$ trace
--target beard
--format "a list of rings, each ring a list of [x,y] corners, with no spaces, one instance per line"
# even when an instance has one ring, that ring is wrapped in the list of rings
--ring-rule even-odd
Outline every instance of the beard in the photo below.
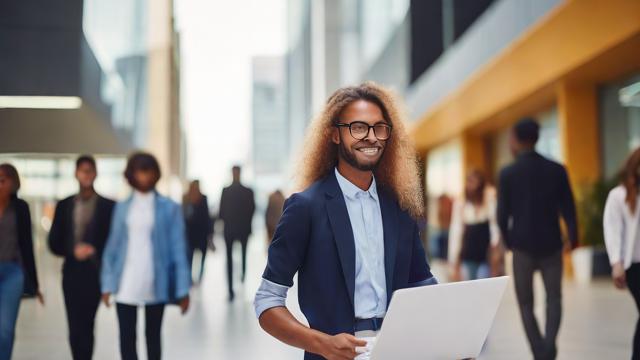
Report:
[[[359,162],[352,150],[347,148],[342,140],[338,146],[339,156],[350,165],[355,168],[361,171],[374,171],[377,167],[381,160],[384,155],[385,146],[383,146],[381,150],[381,154],[379,158],[375,162],[371,163],[363,163]]]

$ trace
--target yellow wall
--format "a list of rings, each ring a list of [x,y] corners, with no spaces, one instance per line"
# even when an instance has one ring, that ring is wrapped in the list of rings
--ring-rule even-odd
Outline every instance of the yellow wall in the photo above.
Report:
[[[426,152],[431,148],[463,134],[473,134],[481,136],[511,123],[519,117],[542,110],[555,102],[560,106],[562,130],[583,131],[578,125],[580,121],[588,121],[586,145],[590,147],[596,144],[593,140],[593,130],[597,120],[595,113],[580,109],[582,103],[591,111],[595,108],[593,87],[598,83],[610,80],[640,68],[640,0],[579,0],[562,4],[469,79],[460,88],[419,118],[413,129],[414,138],[419,152]],[[599,165],[590,168],[586,165],[578,165],[570,170],[577,179],[588,178],[594,170],[599,171]],[[575,153],[569,148],[564,151],[568,161],[583,162],[594,157]],[[562,139],[582,141],[582,137],[567,135]],[[576,96],[571,94],[572,88],[577,90]],[[574,115],[582,120],[571,120]]]

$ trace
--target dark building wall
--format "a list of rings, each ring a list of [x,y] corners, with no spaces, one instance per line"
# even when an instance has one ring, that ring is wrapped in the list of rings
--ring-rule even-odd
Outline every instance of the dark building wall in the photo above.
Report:
[[[442,1],[437,1],[411,0],[410,5],[410,26],[411,30],[410,51],[410,60],[411,64],[410,79],[411,84],[424,72],[428,69],[443,52],[443,34],[442,11]]]
[[[495,0],[453,0],[454,12],[454,39],[458,39],[475,21]]]
[[[80,73],[83,0],[2,0],[0,4],[0,95],[56,95],[61,96],[80,95]]]
[[[444,0],[411,0],[410,5],[411,35],[411,66],[410,83],[414,82],[421,75],[437,60],[444,51],[444,38],[445,28],[453,30],[453,42],[461,37],[464,33],[495,0],[452,0],[446,4],[453,9],[453,14],[446,25],[443,15]]]

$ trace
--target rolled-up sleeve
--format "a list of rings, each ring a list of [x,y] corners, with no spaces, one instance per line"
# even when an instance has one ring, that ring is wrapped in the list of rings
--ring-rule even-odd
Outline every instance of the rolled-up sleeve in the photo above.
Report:
[[[439,283],[436,277],[434,276],[431,277],[422,281],[411,283],[407,284],[409,288],[427,286],[432,285],[436,285]]]
[[[278,307],[286,307],[286,299],[289,288],[285,286],[277,284],[265,279],[263,279],[256,293],[254,301],[254,308],[257,318],[259,318],[263,312],[271,308]]]
[[[293,278],[302,265],[306,254],[309,237],[310,219],[308,207],[303,198],[298,194],[293,194],[285,203],[282,216],[276,228],[273,241],[269,247],[267,264],[263,274],[262,282],[255,296],[254,309],[258,318],[265,311],[274,307],[285,306],[287,291],[293,284]]]

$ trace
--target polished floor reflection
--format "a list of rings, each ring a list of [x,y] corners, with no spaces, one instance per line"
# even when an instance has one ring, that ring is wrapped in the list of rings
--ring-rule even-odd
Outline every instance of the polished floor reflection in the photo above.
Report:
[[[302,359],[302,352],[291,348],[271,338],[261,330],[255,318],[252,305],[253,294],[258,285],[265,261],[264,235],[260,234],[250,241],[247,283],[237,286],[236,300],[231,304],[227,300],[223,243],[219,243],[219,251],[208,255],[204,283],[192,291],[192,307],[186,316],[181,316],[177,307],[170,306],[165,314],[163,333],[164,359],[246,359],[285,360]],[[632,299],[626,292],[617,291],[607,280],[599,280],[588,286],[579,286],[571,282],[565,282],[563,305],[565,310],[559,340],[559,359],[630,359],[630,345],[637,314]],[[67,332],[59,272],[61,261],[52,257],[41,245],[38,250],[40,275],[47,306],[41,307],[32,300],[23,301],[19,317],[14,359],[71,359],[66,337]],[[530,357],[519,317],[512,286],[510,286],[501,305],[481,359],[526,359]],[[118,359],[118,335],[115,309],[101,306],[97,318],[95,359],[108,360]],[[537,313],[540,317],[544,313],[541,282],[537,281]],[[288,302],[296,314],[300,315],[293,290]],[[139,340],[140,358],[145,359],[143,341]],[[236,259],[239,266],[239,244]]]

